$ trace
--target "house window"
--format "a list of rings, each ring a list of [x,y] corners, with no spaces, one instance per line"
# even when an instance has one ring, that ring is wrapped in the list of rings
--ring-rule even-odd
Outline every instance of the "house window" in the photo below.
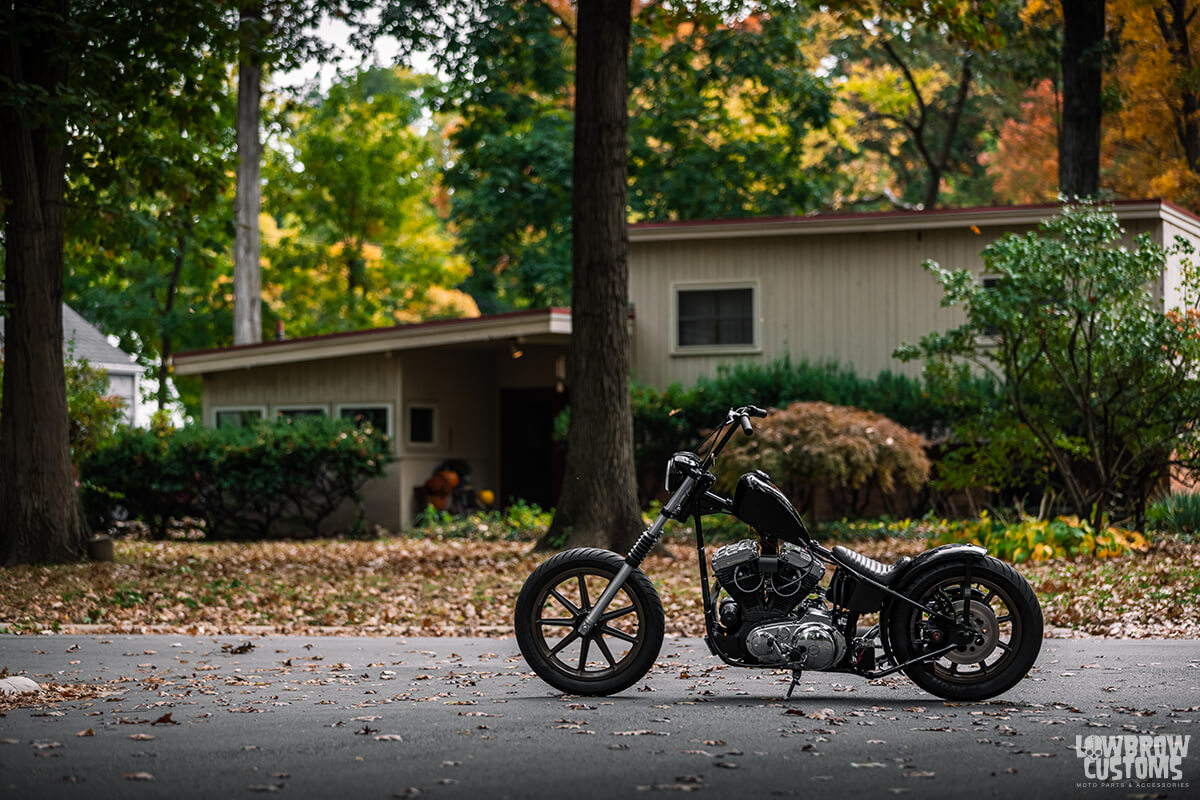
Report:
[[[227,407],[214,409],[214,424],[216,428],[244,427],[264,419],[266,415],[266,409],[262,407]]]
[[[298,405],[294,406],[277,406],[275,409],[277,419],[289,419],[293,420],[304,417],[322,416],[326,416],[328,413],[327,407],[319,405]]]
[[[675,341],[677,351],[707,350],[756,349],[755,287],[751,285],[719,286],[675,287]]]
[[[436,445],[436,407],[429,405],[409,405],[408,410],[408,419],[407,442],[412,445]]]
[[[374,428],[383,432],[390,438],[393,436],[392,425],[392,406],[388,404],[367,404],[345,404],[337,406],[336,414],[339,418],[354,420],[360,427],[368,423]]]

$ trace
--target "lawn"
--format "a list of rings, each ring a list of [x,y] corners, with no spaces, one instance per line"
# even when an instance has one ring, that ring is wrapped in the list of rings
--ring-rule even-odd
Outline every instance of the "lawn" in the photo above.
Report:
[[[116,562],[6,568],[3,572],[5,590],[0,600],[0,632],[112,632],[251,635],[256,633],[511,636],[511,612],[523,580],[547,554],[532,553],[529,541],[396,537],[370,541],[334,540],[240,543],[118,541]],[[1200,544],[1169,540],[1154,542],[1146,552],[1105,559],[1052,559],[1019,566],[1041,599],[1047,626],[1057,634],[1129,637],[1200,637]],[[666,547],[675,557],[653,555],[643,566],[664,599],[668,634],[702,636],[703,622],[694,551],[677,540]],[[924,539],[886,538],[852,542],[851,546],[882,561],[915,554],[928,547]]]

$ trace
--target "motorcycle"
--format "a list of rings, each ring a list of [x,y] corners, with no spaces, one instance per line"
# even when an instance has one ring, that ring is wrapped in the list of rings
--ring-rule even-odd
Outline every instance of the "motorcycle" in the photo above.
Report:
[[[665,630],[664,610],[653,584],[640,567],[670,522],[694,521],[707,645],[712,654],[733,667],[791,669],[790,697],[804,671],[847,673],[875,680],[901,671],[926,692],[951,701],[978,701],[1002,694],[1023,679],[1039,655],[1043,629],[1042,610],[1030,585],[1013,567],[987,555],[985,548],[972,544],[947,544],[887,565],[840,545],[828,550],[812,538],[795,508],[764,472],[757,470],[740,476],[731,499],[714,492],[713,464],[739,427],[748,436],[754,434],[751,419],[768,415],[762,408],[746,406],[732,410],[694,452],[677,452],[669,459],[665,483],[671,498],[625,556],[597,548],[577,548],[557,554],[538,566],[525,582],[515,605],[514,626],[521,653],[538,676],[561,692],[579,695],[609,695],[629,688],[646,674],[658,656]],[[732,514],[758,535],[720,547],[712,555],[713,586],[709,582],[702,518],[714,514]],[[860,629],[860,616],[876,614],[878,623]]]

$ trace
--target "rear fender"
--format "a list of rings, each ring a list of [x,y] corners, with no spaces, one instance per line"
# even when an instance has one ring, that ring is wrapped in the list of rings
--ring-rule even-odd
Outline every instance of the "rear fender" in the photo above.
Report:
[[[910,583],[915,576],[932,565],[944,562],[948,560],[980,560],[986,556],[987,552],[986,548],[972,543],[953,543],[939,546],[924,552],[914,557],[892,581],[891,587],[902,593],[905,586]]]

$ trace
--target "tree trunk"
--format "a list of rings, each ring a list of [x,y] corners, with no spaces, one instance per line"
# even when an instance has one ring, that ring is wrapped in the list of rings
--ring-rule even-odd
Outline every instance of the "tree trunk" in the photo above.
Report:
[[[1200,96],[1197,92],[1197,75],[1190,43],[1188,24],[1196,9],[1188,9],[1187,0],[1167,0],[1166,7],[1155,8],[1155,16],[1171,60],[1182,75],[1179,85],[1179,108],[1171,107],[1176,123],[1176,135],[1183,150],[1190,171],[1200,174]]]
[[[1094,196],[1100,190],[1099,174],[1101,115],[1101,98],[1105,28],[1105,0],[1061,0],[1064,23],[1064,39],[1061,58],[1063,95],[1062,125],[1059,141],[1059,191],[1068,198]]]
[[[0,180],[5,200],[5,314],[3,399],[0,409],[0,564],[76,561],[81,557],[87,528],[79,508],[71,460],[63,355],[63,210],[65,186],[65,129],[53,107],[68,76],[59,28],[42,22],[16,27],[20,22],[47,17],[45,3],[17,3],[0,11],[0,72],[9,91],[21,92],[34,86],[43,93],[27,103],[0,106]],[[65,22],[69,15],[67,0],[57,0],[52,15]]]
[[[238,154],[235,201],[234,287],[234,345],[257,343],[262,339],[261,306],[260,235],[258,217],[261,206],[261,145],[259,133],[260,123],[262,60],[259,50],[264,24],[262,2],[252,2],[242,6],[239,24],[239,41],[240,45],[238,84],[237,147]]]
[[[568,376],[572,398],[564,482],[552,526],[539,545],[545,547],[564,538],[567,546],[596,546],[627,551],[644,527],[637,501],[632,438],[626,206],[628,57],[631,17],[629,0],[588,0],[579,4],[577,42],[572,215],[573,327]]]

